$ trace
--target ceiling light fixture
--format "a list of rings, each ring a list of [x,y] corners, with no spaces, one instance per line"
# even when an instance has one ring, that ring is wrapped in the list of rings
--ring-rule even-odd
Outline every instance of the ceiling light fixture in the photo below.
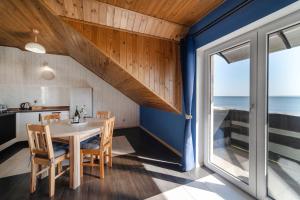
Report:
[[[25,49],[28,51],[30,51],[36,53],[46,53],[46,51],[44,47],[45,46],[40,45],[42,44],[37,43],[37,36],[39,33],[40,32],[36,29],[33,29],[33,33],[35,36],[35,42],[30,42],[25,45]]]
[[[55,71],[50,67],[49,66],[47,62],[43,63],[43,68],[41,70],[41,77],[45,80],[53,80],[55,77]]]

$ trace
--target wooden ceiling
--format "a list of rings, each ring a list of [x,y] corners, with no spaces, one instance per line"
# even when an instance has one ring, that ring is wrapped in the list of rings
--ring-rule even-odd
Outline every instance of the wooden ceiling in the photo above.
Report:
[[[34,40],[34,36],[32,32],[32,28],[36,28],[41,32],[38,36],[38,42],[42,44],[46,47],[47,53],[56,54],[60,54],[67,55],[67,51],[66,47],[62,43],[62,38],[58,32],[51,26],[51,23],[38,9],[40,6],[38,1],[32,1],[6,0],[4,1],[0,1],[0,45],[5,46],[17,47],[21,49],[24,49],[25,44]]]
[[[196,22],[210,11],[220,5],[224,1],[222,0],[151,0],[72,0],[44,0],[44,1],[52,11],[58,15],[76,20],[85,23],[92,23],[96,25],[108,27],[115,29],[127,31],[165,39],[176,40],[178,41],[185,36],[189,27]]]
[[[117,6],[126,9],[130,10],[161,19],[183,25],[188,26],[192,25],[205,16],[211,11],[220,5],[224,0],[97,0],[97,1]]]

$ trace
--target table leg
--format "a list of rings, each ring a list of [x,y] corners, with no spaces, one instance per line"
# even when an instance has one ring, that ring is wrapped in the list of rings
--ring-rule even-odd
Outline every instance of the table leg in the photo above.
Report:
[[[80,137],[78,136],[74,136],[70,137],[69,152],[70,150],[70,188],[75,189],[79,186],[80,186]]]

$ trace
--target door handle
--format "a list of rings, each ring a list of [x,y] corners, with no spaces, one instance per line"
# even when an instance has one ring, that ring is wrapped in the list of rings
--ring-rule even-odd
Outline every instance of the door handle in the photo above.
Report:
[[[250,106],[250,111],[254,109],[255,108],[255,104],[253,102]]]

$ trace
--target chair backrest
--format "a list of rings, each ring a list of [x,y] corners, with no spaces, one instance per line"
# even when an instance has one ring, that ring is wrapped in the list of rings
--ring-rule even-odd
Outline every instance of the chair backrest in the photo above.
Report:
[[[111,115],[111,112],[109,111],[99,111],[96,113],[96,117],[102,119],[109,119]]]
[[[55,113],[51,114],[42,116],[42,120],[41,122],[43,125],[45,121],[46,122],[49,124],[53,122],[61,120],[61,118],[60,113]]]
[[[48,156],[49,160],[50,159],[54,158],[54,154],[52,142],[50,132],[49,126],[47,125],[41,125],[31,124],[27,124],[27,130],[29,145],[31,153],[33,156],[37,154],[42,155]]]
[[[100,150],[105,150],[103,149],[107,146],[106,145],[112,142],[113,133],[115,120],[115,117],[112,117],[110,118],[106,120],[105,119],[104,125],[104,129],[102,134],[100,138]]]

